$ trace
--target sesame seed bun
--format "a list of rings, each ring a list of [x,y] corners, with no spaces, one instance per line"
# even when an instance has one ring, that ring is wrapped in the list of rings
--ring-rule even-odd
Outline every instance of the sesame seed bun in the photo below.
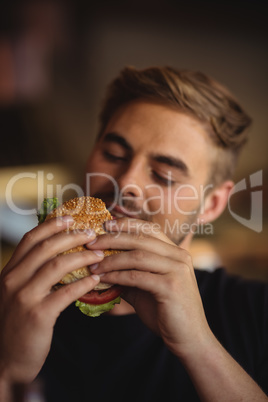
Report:
[[[91,229],[95,231],[98,236],[106,233],[103,228],[103,224],[105,221],[113,219],[104,202],[100,199],[87,196],[78,197],[65,202],[60,206],[55,209],[49,214],[47,215],[46,220],[56,217],[68,215],[73,217],[74,221],[69,227],[67,231]],[[88,266],[85,266],[65,275],[60,282],[62,284],[68,284],[91,274]],[[82,245],[61,253],[66,254],[84,251],[86,248]],[[93,289],[98,290],[108,289],[112,285],[99,282],[100,283]],[[104,250],[104,257],[121,252],[119,250]]]

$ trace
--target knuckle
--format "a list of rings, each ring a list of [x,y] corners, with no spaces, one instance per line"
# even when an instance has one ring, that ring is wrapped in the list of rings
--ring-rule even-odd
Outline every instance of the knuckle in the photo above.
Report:
[[[69,285],[65,285],[62,290],[64,291],[62,292],[66,294],[65,295],[69,298],[69,297],[72,298],[74,293],[74,290],[72,286],[71,285],[70,283]]]
[[[185,263],[188,267],[192,265],[192,257],[189,252],[185,250],[184,259]]]
[[[36,247],[41,251],[39,252],[47,251],[45,250],[51,249],[52,246],[53,248],[53,243],[52,245],[50,241],[48,241],[50,240],[46,238],[46,239],[43,240],[39,243],[38,243]]]
[[[13,288],[14,284],[14,276],[12,272],[8,272],[7,274],[3,275],[2,274],[1,283],[1,289],[4,294],[8,294]]]
[[[136,249],[131,252],[133,257],[136,262],[138,262],[143,261],[145,257],[145,253],[144,251],[139,249]]]
[[[31,243],[33,241],[34,237],[33,230],[26,232],[23,236],[21,242],[24,243]]]
[[[47,269],[47,270],[51,270],[52,272],[56,270],[59,270],[62,262],[62,256],[58,256],[49,261],[49,265]]]
[[[182,263],[182,265],[184,264],[189,268],[192,264],[192,257],[190,253],[187,250],[183,249],[179,249],[181,248],[177,249],[179,258]]]
[[[36,306],[30,309],[28,313],[29,321],[33,327],[39,324],[39,323],[43,321],[44,316],[42,312],[42,309],[39,304],[37,308]]]
[[[141,272],[136,270],[131,270],[129,273],[130,281],[134,283],[134,284],[138,282],[141,276]]]
[[[20,306],[25,306],[29,300],[29,297],[31,297],[28,292],[27,288],[23,288],[19,290],[14,297],[16,304]]]
[[[86,251],[81,251],[76,254],[76,257],[79,258],[79,262],[82,264],[88,265],[87,264],[89,259],[89,255],[90,256],[92,255],[90,254],[85,250]]]
[[[59,270],[61,266],[71,257],[75,258],[75,263],[74,260],[71,260],[71,264],[76,263],[78,268],[86,266],[91,265],[92,261],[92,253],[89,252],[85,250],[86,251],[76,251],[76,252],[63,255],[59,255],[55,258],[54,265],[55,263],[54,268]]]
[[[180,262],[179,267],[179,268],[181,275],[188,275],[190,271],[190,267],[189,264],[184,261],[182,262]]]
[[[139,242],[143,240],[148,237],[143,231],[135,231],[137,232],[133,233],[133,236],[134,240],[138,241]]]
[[[167,276],[166,279],[166,285],[168,289],[170,294],[174,294],[178,293],[179,285],[179,281],[173,276]]]

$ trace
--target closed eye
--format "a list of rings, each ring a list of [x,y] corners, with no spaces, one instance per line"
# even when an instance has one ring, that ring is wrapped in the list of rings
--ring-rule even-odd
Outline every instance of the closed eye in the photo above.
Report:
[[[175,182],[176,181],[172,180],[169,178],[164,177],[159,174],[155,171],[152,171],[152,174],[156,181],[160,182],[162,185],[166,186],[170,186],[174,184]]]
[[[106,150],[102,152],[104,153],[103,154],[106,159],[112,162],[120,161],[124,161],[124,162],[128,161],[128,158],[125,156],[117,155],[110,152]]]

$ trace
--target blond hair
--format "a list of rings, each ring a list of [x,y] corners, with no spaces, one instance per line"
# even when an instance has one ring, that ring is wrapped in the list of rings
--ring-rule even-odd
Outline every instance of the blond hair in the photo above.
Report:
[[[204,124],[211,139],[218,150],[212,171],[211,179],[216,185],[232,176],[240,151],[247,140],[247,129],[251,123],[251,119],[239,104],[233,95],[222,85],[210,77],[198,71],[179,70],[169,67],[155,67],[139,70],[133,67],[125,67],[120,74],[109,86],[100,116],[100,134],[102,133],[112,116],[121,106],[132,101],[140,99],[162,104],[190,115]]]

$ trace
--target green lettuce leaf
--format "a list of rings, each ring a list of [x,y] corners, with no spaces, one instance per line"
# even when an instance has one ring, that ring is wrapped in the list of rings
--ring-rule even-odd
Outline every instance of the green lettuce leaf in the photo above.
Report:
[[[45,198],[43,201],[41,208],[37,211],[37,215],[38,221],[39,224],[44,222],[47,215],[56,208],[60,205],[58,198],[54,197],[52,198]]]
[[[82,313],[88,316],[93,317],[97,317],[101,315],[101,314],[109,311],[113,308],[115,304],[120,304],[121,299],[120,296],[115,299],[107,303],[99,305],[93,305],[87,304],[78,300],[76,301],[75,305],[79,308]]]

